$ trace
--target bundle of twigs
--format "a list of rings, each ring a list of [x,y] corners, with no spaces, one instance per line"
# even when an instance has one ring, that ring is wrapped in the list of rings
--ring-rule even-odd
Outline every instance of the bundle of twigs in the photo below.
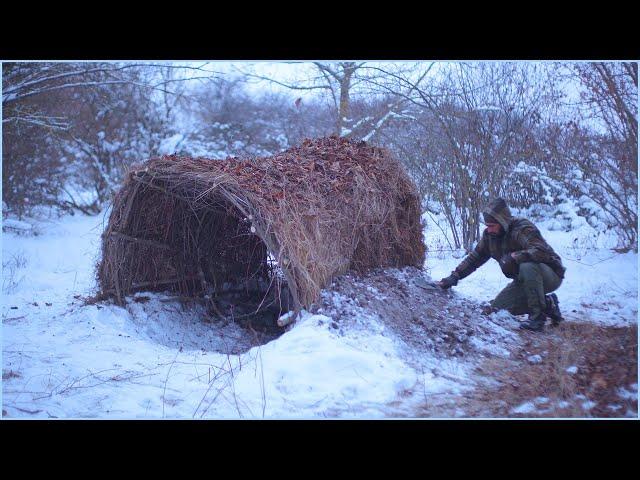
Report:
[[[103,295],[112,296],[120,303],[132,291],[160,289],[176,291],[185,296],[195,296],[207,292],[214,294],[230,288],[265,290],[281,277],[286,281],[295,308],[309,307],[332,278],[350,269],[361,271],[374,267],[421,266],[424,260],[419,200],[415,186],[396,159],[385,150],[342,138],[331,137],[305,141],[299,146],[270,157],[217,160],[171,156],[154,158],[132,168],[114,199],[109,222],[102,239],[102,258],[98,266],[98,278]],[[282,273],[277,276],[269,252]]]

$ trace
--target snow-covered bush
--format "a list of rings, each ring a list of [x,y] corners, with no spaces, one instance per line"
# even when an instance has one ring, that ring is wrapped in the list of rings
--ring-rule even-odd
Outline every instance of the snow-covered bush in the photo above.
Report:
[[[566,197],[574,200],[577,207],[576,212],[595,228],[600,231],[612,229],[618,234],[620,248],[637,248],[638,196],[637,191],[638,185],[637,173],[631,172],[624,168],[616,155],[618,151],[618,143],[607,137],[576,125],[568,127],[550,126],[546,133],[546,142],[549,147],[549,152],[546,159],[548,178],[554,181],[563,188]]]
[[[323,136],[330,133],[327,120],[328,112],[319,103],[301,104],[292,103],[288,97],[283,95],[250,95],[240,83],[230,80],[221,79],[196,90],[193,94],[189,109],[192,127],[191,133],[180,143],[179,153],[195,156],[205,156],[213,158],[225,158],[229,156],[269,156],[297,144],[305,138]]]
[[[111,63],[3,63],[3,199],[11,212],[21,216],[30,212],[36,205],[50,205],[65,211],[79,210],[88,213],[96,213],[112,194],[129,164],[156,152],[161,141],[171,133],[168,102],[156,97],[148,77],[153,72],[140,66]]]

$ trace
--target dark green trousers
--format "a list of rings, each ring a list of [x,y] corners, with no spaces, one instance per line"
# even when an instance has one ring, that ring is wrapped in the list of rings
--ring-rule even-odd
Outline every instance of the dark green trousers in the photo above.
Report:
[[[491,303],[492,307],[496,309],[505,309],[514,315],[519,315],[528,314],[536,316],[544,310],[546,305],[545,294],[552,292],[558,288],[561,284],[562,280],[547,264],[528,262],[520,264],[518,277],[500,292],[497,296]]]

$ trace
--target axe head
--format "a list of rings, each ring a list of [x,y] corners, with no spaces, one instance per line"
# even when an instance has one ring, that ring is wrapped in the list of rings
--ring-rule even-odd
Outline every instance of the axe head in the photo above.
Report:
[[[439,290],[441,289],[437,284],[437,283],[432,281],[428,281],[423,278],[420,278],[416,279],[415,284],[419,287],[424,289],[431,290],[435,289]]]

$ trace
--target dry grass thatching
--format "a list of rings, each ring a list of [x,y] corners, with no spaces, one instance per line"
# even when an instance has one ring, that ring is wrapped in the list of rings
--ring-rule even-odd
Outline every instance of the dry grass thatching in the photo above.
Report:
[[[171,290],[189,298],[208,293],[214,296],[226,290],[267,291],[276,284],[279,297],[285,284],[294,310],[310,306],[333,277],[349,270],[361,271],[374,267],[422,266],[424,259],[419,199],[414,185],[397,160],[385,150],[342,138],[330,137],[304,141],[301,146],[265,158],[216,160],[170,156],[151,159],[132,168],[115,198],[108,225],[102,237],[102,258],[98,266],[98,278],[102,295],[113,297],[122,305],[125,296],[137,290]]]

